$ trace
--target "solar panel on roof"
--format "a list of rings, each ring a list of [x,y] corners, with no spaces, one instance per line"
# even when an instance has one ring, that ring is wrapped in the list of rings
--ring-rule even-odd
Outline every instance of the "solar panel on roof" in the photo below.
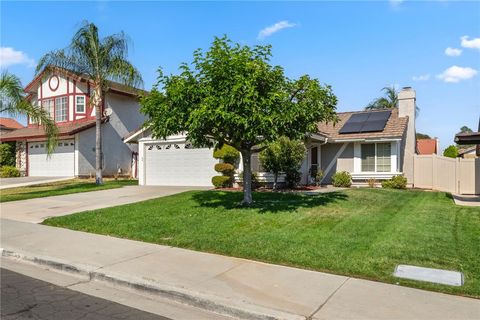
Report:
[[[343,134],[344,133],[355,133],[360,132],[361,129],[364,123],[365,122],[348,122],[343,125],[344,126],[340,129],[339,133]]]
[[[391,110],[383,111],[367,112],[355,114],[351,115],[347,122],[343,126],[339,131],[340,134],[351,133],[372,132],[383,131],[384,128],[391,114]]]
[[[386,123],[384,120],[377,120],[373,121],[368,121],[364,123],[362,127],[360,132],[374,132],[383,131],[384,128]]]
[[[369,113],[357,113],[359,114],[354,114],[349,118],[348,122],[362,122],[362,123],[368,119],[369,117]]]
[[[388,120],[391,114],[391,110],[387,110],[389,111],[374,112],[370,114],[367,121],[366,121],[361,129],[361,132],[372,132],[383,131]]]
[[[368,121],[383,120],[383,121],[388,120],[391,114],[391,111],[389,110],[385,111],[383,111],[371,112],[369,118],[368,116]]]

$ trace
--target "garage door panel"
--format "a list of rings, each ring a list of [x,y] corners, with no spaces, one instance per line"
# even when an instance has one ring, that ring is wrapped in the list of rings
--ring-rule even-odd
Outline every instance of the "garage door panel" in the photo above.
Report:
[[[46,142],[30,142],[28,145],[28,172],[29,176],[74,176],[74,140],[64,140],[59,141],[53,153],[47,157]]]
[[[146,158],[145,165],[146,185],[198,186],[210,186],[212,177],[217,174],[214,170],[214,165],[219,162],[212,155],[214,150],[206,148],[191,148],[188,144],[186,149],[184,144],[156,144],[152,145],[147,145],[145,152]]]

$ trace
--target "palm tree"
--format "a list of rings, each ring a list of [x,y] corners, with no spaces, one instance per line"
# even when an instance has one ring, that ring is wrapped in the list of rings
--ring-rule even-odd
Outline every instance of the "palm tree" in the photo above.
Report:
[[[398,102],[398,93],[394,87],[390,87],[385,87],[381,90],[385,92],[385,97],[381,97],[376,99],[367,105],[365,109],[367,110],[382,109],[392,109],[396,107]]]
[[[24,92],[20,79],[16,76],[4,70],[0,75],[0,113],[6,113],[12,116],[15,116],[20,114],[24,114],[28,115],[32,122],[39,123],[43,126],[47,139],[47,152],[49,155],[54,151],[56,144],[58,131],[53,119],[51,119],[49,114],[44,109],[37,106],[33,106],[26,98]]]
[[[39,61],[36,72],[39,73],[47,67],[54,67],[68,70],[89,79],[93,89],[91,103],[95,109],[96,121],[96,184],[103,184],[102,169],[102,137],[101,132],[102,112],[101,108],[104,95],[108,92],[110,83],[109,80],[119,82],[125,85],[137,87],[143,85],[142,77],[137,69],[127,60],[128,52],[128,40],[126,36],[123,32],[101,38],[99,38],[98,29],[94,24],[85,20],[80,28],[73,37],[69,46],[64,49],[52,51],[43,56]]]

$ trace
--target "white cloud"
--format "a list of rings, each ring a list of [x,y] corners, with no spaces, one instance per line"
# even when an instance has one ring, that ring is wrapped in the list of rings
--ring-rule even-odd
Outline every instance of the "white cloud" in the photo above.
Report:
[[[461,38],[461,46],[465,48],[470,48],[479,49],[480,51],[480,38],[477,38],[469,39],[469,36],[464,36],[462,37]]]
[[[412,79],[414,81],[426,81],[430,79],[430,74],[423,74],[425,75],[413,76]]]
[[[462,52],[462,50],[460,49],[448,47],[448,48],[444,49],[446,50],[444,51],[447,56],[460,56]]]
[[[291,23],[287,20],[283,20],[265,28],[260,31],[257,38],[260,39],[264,39],[281,30],[287,28],[291,28],[296,26],[296,24],[295,23]]]
[[[399,7],[404,1],[405,0],[389,0],[390,5],[395,8]]]
[[[34,67],[34,60],[28,57],[28,55],[21,51],[18,51],[10,47],[0,47],[0,67],[6,67],[17,64],[25,64],[30,67]]]
[[[469,67],[460,67],[455,65],[447,69],[442,73],[437,76],[437,77],[445,82],[450,83],[456,83],[462,80],[470,79],[471,78],[475,76],[478,72],[474,69]]]

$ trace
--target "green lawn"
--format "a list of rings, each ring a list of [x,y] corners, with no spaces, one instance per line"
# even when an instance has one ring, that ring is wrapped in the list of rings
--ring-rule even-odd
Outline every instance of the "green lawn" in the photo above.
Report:
[[[110,180],[108,179],[104,180],[104,184],[100,186],[96,186],[95,181],[91,179],[72,179],[63,181],[15,188],[0,190],[0,202],[4,202],[44,197],[76,193],[102,190],[122,187],[128,185],[136,185],[139,183],[135,180],[129,180],[125,179],[121,180]]]
[[[363,188],[312,196],[295,194],[265,193],[254,193],[255,205],[251,208],[242,208],[237,205],[242,196],[240,192],[194,191],[132,204],[48,219],[44,224],[156,243],[310,269],[370,279],[456,294],[480,297],[480,209],[455,206],[448,194],[437,192],[407,191]],[[462,288],[396,279],[392,275],[396,264],[410,264],[420,266],[463,271],[466,283]]]

